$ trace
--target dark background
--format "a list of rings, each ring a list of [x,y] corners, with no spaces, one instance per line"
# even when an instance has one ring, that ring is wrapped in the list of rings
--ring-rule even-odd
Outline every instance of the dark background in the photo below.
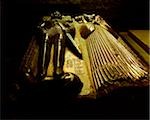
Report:
[[[126,31],[130,29],[149,29],[149,0],[66,0],[68,1],[62,0],[31,0],[33,1],[25,0],[14,0],[10,1],[6,0],[1,2],[1,16],[2,20],[1,25],[1,34],[2,38],[1,45],[1,53],[2,59],[1,64],[2,68],[1,72],[2,84],[2,113],[3,117],[11,118],[13,116],[27,117],[27,113],[30,117],[39,115],[38,117],[59,117],[73,116],[75,114],[76,117],[99,118],[148,118],[148,88],[134,88],[122,89],[119,91],[112,93],[112,95],[98,100],[96,102],[90,101],[86,101],[74,104],[70,107],[66,108],[66,113],[63,113],[62,106],[60,105],[62,110],[57,109],[50,113],[46,112],[39,112],[39,114],[31,112],[28,113],[28,109],[24,110],[20,113],[14,112],[17,106],[13,105],[9,102],[8,96],[11,90],[11,86],[14,81],[16,81],[17,76],[17,72],[22,58],[28,45],[34,30],[35,25],[37,24],[41,16],[47,14],[51,11],[58,10],[65,14],[74,14],[78,15],[84,12],[89,14],[93,12],[100,15],[118,32],[122,31]],[[27,102],[22,104],[28,104]],[[61,108],[57,106],[56,108]],[[72,109],[77,108],[74,110]]]

